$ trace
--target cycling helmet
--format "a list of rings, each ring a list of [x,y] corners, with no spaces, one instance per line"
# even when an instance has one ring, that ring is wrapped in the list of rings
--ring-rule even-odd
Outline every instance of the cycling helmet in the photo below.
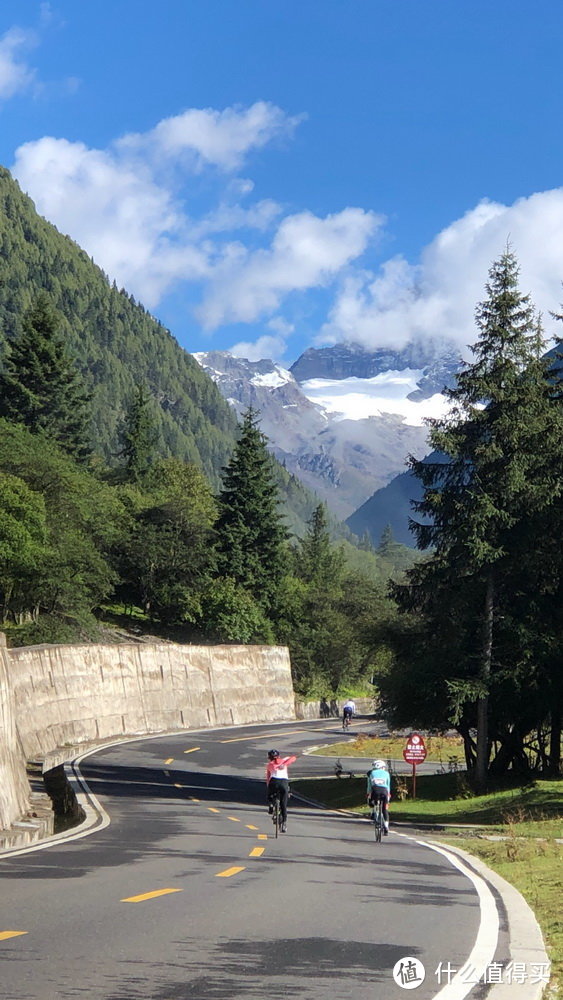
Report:
[[[268,751],[268,759],[273,760],[279,757],[279,751],[274,749],[272,749]]]
[[[379,770],[380,769],[387,769],[387,767],[386,762],[380,759],[378,759],[373,761],[372,765],[373,769]]]

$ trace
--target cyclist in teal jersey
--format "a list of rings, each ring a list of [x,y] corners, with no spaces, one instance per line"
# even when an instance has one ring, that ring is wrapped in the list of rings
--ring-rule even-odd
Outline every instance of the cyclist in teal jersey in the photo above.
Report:
[[[382,800],[382,804],[384,827],[384,835],[388,835],[389,829],[389,818],[388,805],[390,798],[390,775],[384,760],[373,760],[372,767],[367,775],[367,801],[374,809],[378,800]]]

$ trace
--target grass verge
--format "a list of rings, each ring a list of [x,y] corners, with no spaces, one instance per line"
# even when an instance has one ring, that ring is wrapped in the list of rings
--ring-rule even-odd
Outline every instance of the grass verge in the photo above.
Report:
[[[337,743],[319,749],[313,753],[322,756],[380,758],[387,760],[401,759],[407,742],[404,736],[375,737],[368,734],[361,734],[352,741]],[[460,737],[439,735],[425,737],[425,744],[427,751],[426,760],[443,764],[446,769],[452,762],[459,766],[464,766],[465,760],[463,742]]]
[[[512,834],[506,841],[496,842],[473,838],[467,839],[440,837],[441,842],[454,844],[483,860],[487,865],[516,887],[532,908],[540,925],[552,965],[550,983],[543,1000],[563,1000],[563,923],[561,914],[563,851],[563,846],[551,840],[520,839],[517,823]]]
[[[507,836],[516,822],[519,827],[519,836],[538,837],[563,837],[563,783],[562,779],[532,781],[525,785],[499,785],[486,795],[476,796],[472,794],[464,772],[433,775],[418,775],[416,784],[417,800],[409,798],[410,778],[401,776],[393,779],[391,811],[393,819],[418,825],[471,824],[486,827],[488,832]],[[332,807],[366,811],[366,777],[331,779],[302,779],[298,783],[304,794]]]

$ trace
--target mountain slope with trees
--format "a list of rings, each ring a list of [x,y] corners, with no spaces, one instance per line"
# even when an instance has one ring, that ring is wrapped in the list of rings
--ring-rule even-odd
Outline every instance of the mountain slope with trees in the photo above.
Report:
[[[155,402],[154,417],[159,452],[163,458],[173,456],[200,464],[216,486],[219,472],[230,454],[237,425],[234,414],[191,356],[181,348],[170,333],[124,290],[118,290],[80,247],[37,214],[31,200],[23,194],[6,169],[0,167],[0,349],[4,357],[8,343],[21,334],[23,318],[40,292],[47,292],[50,301],[61,317],[60,333],[82,371],[87,387],[92,395],[91,447],[109,464],[116,464],[121,420],[138,384],[145,383]]]
[[[24,318],[44,293],[59,322],[58,332],[70,356],[74,358],[83,380],[85,392],[90,396],[89,448],[108,465],[119,466],[124,422],[140,390],[148,397],[155,452],[162,458],[175,458],[200,465],[216,490],[220,485],[222,468],[226,465],[237,437],[237,416],[193,357],[179,345],[170,332],[123,289],[119,289],[75,242],[61,233],[37,213],[34,206],[5,168],[0,167],[0,367],[9,364],[10,344],[22,337]],[[318,499],[279,463],[274,466],[289,529],[302,535]]]

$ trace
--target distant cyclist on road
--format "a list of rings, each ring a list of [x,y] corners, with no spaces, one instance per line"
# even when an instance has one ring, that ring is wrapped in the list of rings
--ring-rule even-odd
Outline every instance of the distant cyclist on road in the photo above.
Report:
[[[350,722],[355,713],[356,709],[355,703],[352,699],[348,699],[345,703],[343,707],[343,722],[344,724],[348,719]]]
[[[389,818],[388,805],[390,798],[390,775],[384,760],[379,759],[373,761],[372,766],[367,775],[367,799],[370,806],[374,808],[380,799],[382,802],[382,807],[384,826],[384,835],[388,835],[389,829]]]
[[[273,749],[268,751],[268,763],[266,769],[266,775],[268,806],[269,814],[273,813],[275,797],[279,795],[281,822],[281,832],[287,832],[287,806],[289,794],[289,786],[288,767],[297,759],[296,755],[281,757],[278,750]]]

